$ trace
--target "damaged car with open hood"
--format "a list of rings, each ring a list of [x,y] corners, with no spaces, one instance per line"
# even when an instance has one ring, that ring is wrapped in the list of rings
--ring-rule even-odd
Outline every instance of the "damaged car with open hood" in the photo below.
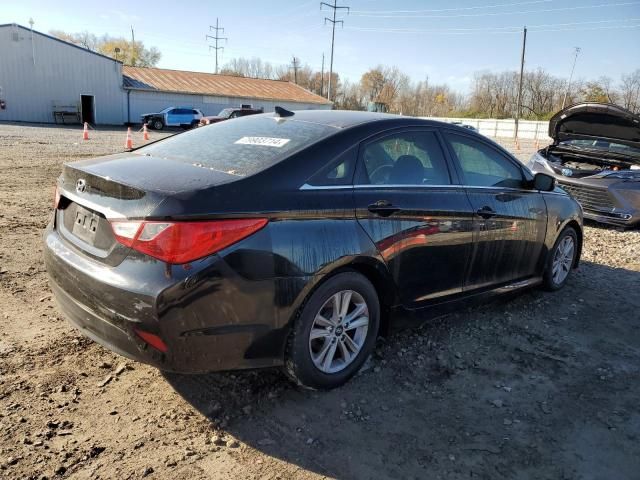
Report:
[[[577,200],[582,206],[585,218],[600,222],[635,228],[640,225],[640,116],[617,105],[602,103],[580,103],[565,108],[552,117],[549,124],[549,135],[553,140],[552,144],[534,154],[527,165],[534,172],[544,172],[555,177],[558,185]]]

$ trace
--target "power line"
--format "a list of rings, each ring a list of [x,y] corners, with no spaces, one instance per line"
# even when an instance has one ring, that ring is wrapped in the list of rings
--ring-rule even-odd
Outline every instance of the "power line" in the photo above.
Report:
[[[403,29],[386,29],[351,27],[345,27],[346,29],[351,30],[368,32],[414,34],[452,35],[471,35],[480,33],[483,34],[511,34],[518,33],[521,31],[513,27],[481,28],[465,29],[451,29],[421,30],[417,29],[413,30]],[[630,25],[619,24],[619,25],[596,26],[584,28],[550,28],[546,27],[540,28],[530,28],[530,32],[560,32],[565,31],[569,32],[576,31],[590,31],[610,29],[620,29],[637,28],[640,24]],[[638,19],[630,19],[630,21],[638,21]],[[624,22],[627,20],[618,20]]]
[[[354,10],[350,13],[357,14],[383,14],[406,13],[432,13],[452,11],[463,11],[483,9],[519,6],[552,2],[554,0],[531,0],[529,1],[489,5],[485,5],[465,7],[458,7],[439,9],[402,10],[389,10],[385,11],[369,10],[370,11],[362,10]]]
[[[328,88],[327,99],[330,100],[331,98],[332,76],[333,62],[334,51],[335,33],[335,27],[336,23],[340,23],[344,28],[344,22],[341,20],[336,20],[336,14],[338,10],[345,9],[349,12],[349,6],[337,6],[337,0],[334,0],[333,5],[323,2],[320,3],[320,9],[322,10],[323,5],[333,10],[333,19],[325,17],[324,21],[326,26],[326,21],[332,23],[332,39],[331,46],[330,63],[330,67],[328,83]]]
[[[474,17],[497,16],[512,15],[531,14],[578,10],[599,8],[621,6],[630,6],[640,4],[637,0],[633,2],[627,2],[577,6],[552,8],[548,9],[504,12],[491,12],[464,14],[448,15],[420,15],[415,14],[389,15],[367,14],[354,14],[354,16],[362,17],[383,18],[463,18]]]
[[[215,34],[213,36],[207,34],[205,38],[206,40],[211,39],[215,41],[215,46],[209,45],[209,52],[211,49],[215,50],[215,73],[218,74],[218,50],[224,50],[224,47],[217,45],[220,40],[225,40],[225,44],[229,39],[226,37],[220,37],[219,35],[220,31],[224,33],[224,28],[219,26],[219,20],[220,19],[216,18],[216,27],[210,26],[210,31],[215,31]]]

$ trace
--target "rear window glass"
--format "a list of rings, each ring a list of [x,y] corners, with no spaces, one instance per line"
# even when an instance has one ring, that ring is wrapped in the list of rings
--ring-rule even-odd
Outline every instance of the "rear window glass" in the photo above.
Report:
[[[328,136],[337,130],[333,127],[305,122],[299,122],[292,119],[278,120],[270,116],[248,116],[230,121],[225,121],[192,130],[137,150],[137,153],[178,160],[235,175],[248,176],[266,169],[284,159],[292,152]]]

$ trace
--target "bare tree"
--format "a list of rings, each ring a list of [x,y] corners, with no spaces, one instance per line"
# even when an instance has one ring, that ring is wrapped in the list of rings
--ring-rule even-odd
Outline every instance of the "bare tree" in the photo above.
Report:
[[[631,73],[622,75],[619,89],[620,91],[620,100],[623,107],[635,113],[640,113],[640,68]]]

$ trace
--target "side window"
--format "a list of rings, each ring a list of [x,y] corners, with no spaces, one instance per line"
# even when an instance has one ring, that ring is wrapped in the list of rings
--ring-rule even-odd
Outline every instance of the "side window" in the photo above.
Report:
[[[339,156],[314,175],[307,183],[313,186],[326,186],[347,185],[351,184],[355,167],[357,148],[351,148]]]
[[[473,186],[499,187],[522,188],[523,175],[521,169],[511,161],[497,151],[484,144],[466,136],[445,132],[445,136],[451,145],[463,172],[465,179],[464,183]]]
[[[200,114],[199,113],[197,110],[191,110],[191,114],[196,115],[196,116]]]
[[[362,169],[358,183],[362,184],[385,185],[447,185],[451,182],[445,158],[436,135],[432,132],[426,131],[406,131],[393,134],[376,140],[365,145],[361,152]]]

